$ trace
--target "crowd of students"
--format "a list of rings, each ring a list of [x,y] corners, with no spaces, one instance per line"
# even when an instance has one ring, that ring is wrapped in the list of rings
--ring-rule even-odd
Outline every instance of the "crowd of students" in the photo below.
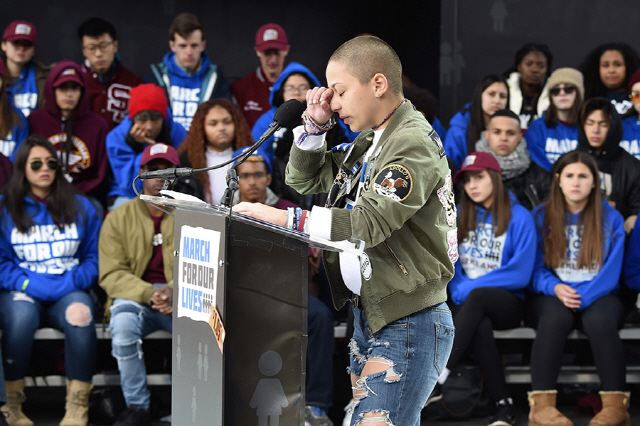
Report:
[[[115,354],[122,372],[134,379],[123,381],[128,410],[117,425],[148,424],[148,391],[132,382],[140,381],[145,369],[131,362],[141,351],[134,342],[154,327],[170,329],[172,275],[163,267],[162,250],[172,247],[172,221],[138,204],[132,182],[139,171],[178,166],[200,168],[230,160],[237,150],[252,145],[268,127],[278,106],[290,99],[305,100],[308,90],[323,84],[306,66],[295,62],[284,65],[290,49],[284,28],[270,23],[257,29],[255,49],[260,64],[255,71],[231,84],[206,54],[205,28],[194,14],[182,13],[173,20],[169,33],[171,51],[142,79],[123,67],[114,26],[100,18],[90,18],[79,26],[78,35],[85,59],[81,65],[64,59],[47,67],[34,60],[38,39],[35,24],[14,20],[3,32],[0,65],[0,227],[0,320],[5,387],[0,386],[0,401],[9,425],[33,425],[22,411],[25,378],[35,330],[44,323],[64,331],[68,398],[63,426],[88,424],[87,404],[95,362],[94,304],[86,291],[99,282],[108,295]],[[570,425],[571,421],[555,409],[556,382],[565,341],[571,329],[580,328],[588,336],[602,385],[603,408],[591,425],[629,425],[622,344],[616,333],[637,301],[617,296],[621,287],[640,291],[640,232],[635,226],[640,204],[640,57],[630,46],[620,43],[602,45],[592,51],[578,68],[552,69],[553,56],[548,46],[531,43],[517,51],[512,69],[482,78],[468,102],[444,127],[437,118],[437,100],[419,87],[405,87],[405,95],[439,132],[456,186],[459,252],[455,275],[448,288],[449,302],[457,329],[452,354],[438,381],[442,385],[466,352],[472,352],[486,379],[487,391],[496,406],[491,426],[514,424],[512,404],[492,330],[514,328],[523,323],[539,330],[533,345],[530,425]],[[258,151],[268,165],[270,193],[306,209],[325,203],[326,194],[300,195],[285,183],[285,171],[294,139],[293,128],[281,128]],[[228,166],[177,181],[174,189],[218,205],[224,191]],[[324,137],[329,149],[343,150],[357,135],[336,115],[337,124]],[[123,259],[126,217],[139,220],[135,239],[146,256]],[[122,335],[126,314],[136,310],[157,317],[154,324],[137,324],[138,333]],[[307,424],[330,424],[325,407],[311,411]],[[138,184],[136,191],[157,196],[161,183],[151,180]]]

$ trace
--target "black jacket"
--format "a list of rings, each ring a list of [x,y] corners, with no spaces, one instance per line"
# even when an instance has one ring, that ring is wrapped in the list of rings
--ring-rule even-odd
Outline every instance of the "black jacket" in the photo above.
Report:
[[[625,219],[632,215],[637,215],[640,210],[640,161],[623,149],[620,144],[623,134],[622,120],[614,108],[613,112],[613,122],[608,132],[600,153],[596,154],[595,150],[590,146],[583,128],[579,127],[577,150],[590,153],[596,160],[601,176],[601,181],[611,177],[611,188],[604,188],[609,201],[615,202],[615,207]]]
[[[194,175],[186,177],[183,177],[176,180],[172,189],[177,192],[188,194],[196,197],[204,201],[204,191],[202,186],[195,177]],[[186,151],[179,154],[180,164],[181,167],[192,167],[188,159]]]
[[[532,160],[529,167],[522,175],[507,180],[503,180],[505,187],[514,194],[521,205],[529,210],[531,210],[546,199],[550,192],[552,181],[552,175]]]

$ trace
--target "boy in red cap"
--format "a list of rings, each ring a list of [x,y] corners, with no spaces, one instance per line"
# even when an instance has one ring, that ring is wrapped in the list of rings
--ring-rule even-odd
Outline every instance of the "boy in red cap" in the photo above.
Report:
[[[260,61],[260,65],[255,71],[236,81],[232,85],[232,94],[251,129],[260,116],[271,108],[269,97],[272,86],[284,69],[284,63],[290,49],[285,31],[279,24],[269,23],[260,27],[256,34],[255,45],[254,49]]]
[[[78,189],[90,198],[98,210],[99,215],[103,211],[109,186],[109,167],[105,144],[105,138],[108,132],[108,126],[102,117],[89,110],[85,80],[80,66],[69,60],[62,60],[53,68],[46,81],[44,93],[46,104],[29,115],[28,119],[30,134],[38,134],[47,138],[57,150],[65,177]]]
[[[4,31],[2,39],[1,47],[6,57],[7,79],[5,84],[10,95],[10,102],[18,108],[26,117],[35,109],[44,105],[44,99],[43,94],[45,81],[52,66],[45,66],[34,60],[35,51],[37,44],[37,31],[35,25],[29,22],[20,20],[11,22]]]
[[[105,289],[108,299],[105,311],[110,313],[109,326],[112,338],[112,353],[118,363],[122,388],[127,407],[114,426],[150,426],[150,392],[147,386],[143,347],[138,343],[145,335],[159,329],[163,329],[170,332],[172,328],[173,262],[174,218],[136,198],[110,213],[106,218],[101,231],[99,243],[99,254],[100,286]],[[146,147],[142,155],[139,172],[163,169],[179,166],[179,157],[174,148],[161,143]],[[146,179],[142,194],[157,196],[164,183],[164,179]]]
[[[177,149],[182,142],[186,135],[186,131],[180,123],[174,121],[170,113],[164,90],[154,84],[142,84],[130,90],[129,109],[127,117],[106,136],[106,147],[113,173],[113,177],[108,197],[108,210],[111,211],[136,196],[132,188],[132,183],[140,167],[142,154],[145,147],[160,141]],[[138,191],[143,187],[140,181]]]

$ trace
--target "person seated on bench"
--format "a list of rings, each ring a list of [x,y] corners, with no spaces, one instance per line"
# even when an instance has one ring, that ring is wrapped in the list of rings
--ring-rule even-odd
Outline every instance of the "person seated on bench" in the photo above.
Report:
[[[466,157],[461,168],[454,176],[453,183],[464,182],[464,188],[458,210],[458,224],[459,260],[456,264],[456,272],[449,285],[450,298],[448,302],[452,312],[456,330],[453,347],[446,368],[440,376],[439,383],[443,384],[451,369],[459,364],[467,349],[471,349],[484,378],[485,387],[496,408],[490,424],[494,426],[513,424],[513,402],[507,390],[501,357],[493,336],[493,329],[504,330],[518,327],[523,319],[524,305],[524,289],[528,286],[533,272],[536,237],[535,225],[529,211],[520,205],[503,185],[499,163],[491,154],[483,152],[473,152]]]
[[[625,235],[623,227],[623,218],[601,195],[598,170],[595,159],[587,152],[573,151],[564,155],[557,161],[550,199],[532,212],[538,231],[536,261],[531,288],[534,297],[528,302],[527,324],[537,330],[531,353],[531,391],[528,395],[530,405],[529,424],[542,425],[569,426],[573,423],[555,408],[557,380],[561,365],[565,343],[570,332],[576,328],[584,332],[588,338],[602,387],[601,395],[603,408],[590,422],[590,426],[617,426],[630,425],[628,408],[629,393],[625,392],[625,366],[623,346],[617,331],[623,326],[624,312],[622,303],[616,295],[623,260]]]
[[[65,333],[65,365],[67,377],[66,413],[59,425],[64,426],[88,425],[88,402],[95,365],[97,340],[94,319],[94,304],[87,291],[98,280],[98,239],[100,228],[100,219],[93,204],[64,178],[55,147],[42,136],[31,135],[21,144],[16,154],[12,176],[0,199],[0,293],[0,322],[7,402],[1,410],[10,425],[30,426],[34,424],[22,411],[22,404],[25,400],[24,387],[35,332],[42,325],[53,327]]]
[[[122,389],[127,407],[116,422],[116,426],[141,426],[150,425],[150,392],[147,386],[145,362],[141,339],[152,332],[161,329],[171,332],[172,324],[174,218],[136,197],[112,211],[105,219],[99,242],[100,264],[100,286],[106,291],[108,298],[105,311],[110,313],[110,328],[112,339],[112,354],[117,360]],[[178,155],[173,147],[162,143],[156,143],[145,148],[140,161],[140,172],[152,171],[180,166]],[[164,184],[163,179],[145,179],[143,194],[157,197]]]

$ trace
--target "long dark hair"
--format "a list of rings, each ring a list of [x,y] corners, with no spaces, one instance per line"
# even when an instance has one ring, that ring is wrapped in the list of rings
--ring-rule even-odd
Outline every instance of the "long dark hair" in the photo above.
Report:
[[[189,132],[178,151],[179,153],[186,152],[188,160],[193,168],[206,168],[206,147],[207,143],[206,134],[204,129],[205,119],[210,109],[216,106],[220,106],[227,110],[233,119],[234,127],[234,139],[232,142],[232,147],[234,151],[240,148],[253,145],[254,142],[252,138],[250,129],[244,117],[234,105],[229,100],[222,98],[216,98],[205,102],[200,105],[194,115],[191,124]],[[197,173],[194,175],[202,186],[206,197],[210,195],[210,185],[208,173]]]
[[[13,166],[13,172],[10,180],[3,192],[4,197],[0,202],[0,212],[7,210],[20,233],[27,233],[29,228],[34,225],[33,219],[26,213],[24,198],[28,196],[35,199],[25,173],[28,158],[32,148],[38,146],[45,148],[54,158],[58,158],[56,150],[48,140],[39,135],[31,135],[18,147]],[[55,172],[55,178],[52,182],[50,192],[47,198],[47,209],[57,227],[61,229],[64,224],[70,224],[77,220],[79,214],[85,217],[75,196],[79,193],[75,187],[65,179],[62,171],[59,167]]]
[[[500,83],[504,84],[507,90],[507,103],[504,109],[509,109],[509,98],[510,100],[509,86],[504,78],[496,75],[487,75],[476,85],[471,105],[467,108],[465,110],[470,112],[470,119],[467,134],[467,153],[476,152],[475,145],[480,138],[481,133],[486,129],[484,117],[484,113],[482,107],[482,94],[488,87],[495,83]]]
[[[511,207],[507,190],[504,186],[501,175],[497,171],[487,169],[485,170],[489,175],[493,184],[492,203],[489,209],[486,210],[484,220],[491,211],[492,219],[492,227],[494,235],[498,236],[507,231],[511,216]],[[468,195],[464,189],[461,195],[460,204],[458,214],[458,241],[462,241],[468,237],[469,231],[475,231],[477,227],[476,214],[476,204]],[[468,173],[477,173],[475,172],[465,172]]]
[[[555,172],[550,197],[544,210],[540,210],[538,214],[544,212],[543,229],[543,241],[544,263],[547,268],[552,269],[560,266],[566,262],[568,239],[566,227],[566,222],[568,210],[565,197],[559,185],[559,177],[566,166],[576,163],[581,163],[586,165],[593,177],[595,186],[590,193],[586,206],[579,216],[577,226],[581,240],[577,262],[577,268],[587,267],[591,268],[597,265],[602,265],[603,251],[603,233],[602,229],[603,217],[603,211],[597,164],[594,158],[588,153],[579,151],[571,151],[558,159],[555,165]]]
[[[572,105],[569,111],[569,117],[568,115],[567,125],[572,126],[577,125],[579,120],[580,111],[582,103],[580,92],[576,89],[576,96]],[[544,122],[545,120],[545,125],[549,128],[553,128],[557,126],[559,118],[558,117],[558,110],[553,101],[552,97],[550,95],[550,104],[546,112]]]
[[[2,82],[0,85],[0,137],[4,138],[12,130],[16,124],[22,126],[18,115],[10,106],[6,89],[8,78],[1,76]],[[1,67],[4,67],[4,64],[0,64]],[[4,61],[1,57],[0,61]],[[20,141],[16,141],[16,143],[20,143]]]
[[[580,66],[580,69],[584,77],[585,99],[599,96],[606,97],[607,89],[600,77],[600,59],[604,52],[609,51],[617,51],[621,53],[624,59],[626,72],[625,78],[623,86],[626,90],[631,77],[636,70],[640,68],[640,58],[635,50],[627,44],[623,43],[607,43],[597,47],[590,52]]]

